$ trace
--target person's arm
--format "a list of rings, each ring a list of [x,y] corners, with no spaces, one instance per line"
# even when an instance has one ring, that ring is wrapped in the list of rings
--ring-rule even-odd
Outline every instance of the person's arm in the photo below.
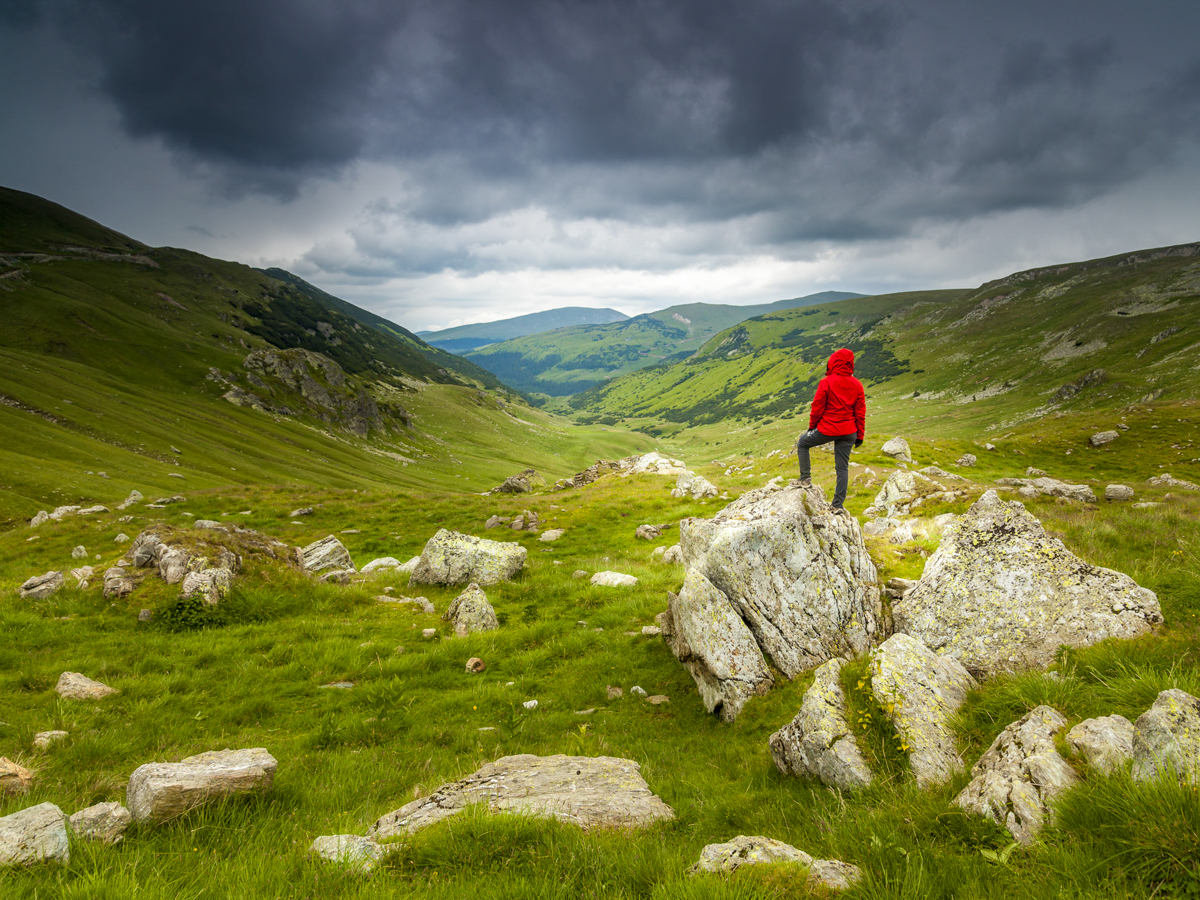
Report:
[[[809,428],[810,431],[815,429],[826,409],[828,386],[826,379],[822,379],[819,383],[811,405]]]
[[[857,440],[856,445],[861,445],[865,438],[865,391],[860,387],[854,408],[854,416],[857,432]]]

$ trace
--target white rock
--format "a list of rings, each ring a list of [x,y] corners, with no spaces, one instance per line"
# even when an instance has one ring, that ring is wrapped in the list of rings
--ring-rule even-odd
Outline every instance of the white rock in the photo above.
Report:
[[[384,854],[384,848],[375,841],[357,835],[343,834],[317,837],[310,846],[309,855],[325,861],[335,863],[365,874],[370,873]]]
[[[1200,785],[1200,699],[1179,689],[1170,689],[1160,693],[1152,707],[1138,718],[1134,725],[1132,778],[1139,781],[1153,780],[1160,777],[1175,777],[1181,784]]]
[[[316,573],[326,569],[343,570],[356,570],[353,561],[348,551],[337,537],[329,535],[324,538],[310,544],[302,549],[303,565],[307,572]]]
[[[186,758],[177,763],[151,763],[140,766],[131,776],[127,790],[127,805],[135,821],[164,822],[183,814],[189,810],[221,797],[271,787],[277,766],[276,760],[263,748],[211,751]]]
[[[539,540],[543,542],[552,542],[557,540],[565,533],[565,529],[557,528],[559,529],[550,529],[541,533]]]
[[[1030,499],[1040,495],[1058,497],[1078,502],[1096,503],[1095,493],[1089,485],[1071,484],[1047,477],[1033,479],[1001,478],[996,483],[1002,486],[1018,487],[1021,495]]]
[[[394,598],[387,596],[377,596],[375,601],[385,603],[415,605],[421,608],[424,613],[429,614],[435,614],[435,607],[426,597],[402,597]]]
[[[411,574],[416,568],[420,562],[420,556],[415,556],[399,566],[397,569],[397,573],[402,573]]]
[[[34,515],[30,522],[30,527],[36,528],[51,520],[51,517],[49,513],[43,510]]]
[[[881,452],[888,456],[905,463],[912,463],[913,461],[909,444],[903,437],[893,437],[882,445]]]
[[[976,465],[977,461],[977,458],[974,454],[966,453],[956,461],[956,464],[962,467],[971,467]]]
[[[1105,500],[1112,501],[1125,501],[1132,500],[1135,495],[1133,489],[1123,484],[1108,484],[1105,489],[1104,496]]]
[[[102,505],[94,505],[90,507],[78,509],[77,514],[81,516],[104,513],[108,513],[109,509]]]
[[[528,710],[532,710],[537,708],[539,704],[536,699],[532,699],[523,702],[523,707]]]
[[[114,539],[114,542],[120,544],[128,543],[131,539],[129,536],[122,532],[117,535]]]
[[[0,818],[0,866],[31,865],[43,862],[56,862],[66,865],[69,861],[69,841],[65,816],[60,808],[48,801]]]
[[[988,441],[984,446],[984,450],[991,452],[996,451],[996,446]]]
[[[1067,733],[1066,741],[1076,755],[1083,756],[1093,768],[1104,774],[1111,774],[1133,757],[1134,725],[1121,715],[1110,716],[1086,719],[1075,726]]]
[[[53,744],[66,738],[69,733],[64,730],[50,730],[35,734],[32,743],[35,748],[44,750],[48,748]]]
[[[785,843],[765,837],[739,835],[728,842],[706,845],[702,850],[698,862],[688,869],[690,875],[701,872],[730,873],[745,865],[780,863],[798,864],[807,870],[807,888],[811,891],[846,890],[861,879],[861,871],[855,866],[836,860],[815,859],[807,853]]]
[[[1176,478],[1167,472],[1147,479],[1147,483],[1156,486],[1171,486],[1193,491],[1200,491],[1200,485],[1184,480]]]
[[[19,597],[24,600],[38,600],[51,596],[64,586],[65,580],[62,573],[58,571],[50,571],[43,575],[30,577],[18,589]]]
[[[673,498],[686,499],[684,498],[697,499],[717,498],[718,489],[704,477],[689,471],[679,474],[675,487],[670,493]]]
[[[1093,447],[1099,447],[1115,441],[1120,436],[1120,432],[1115,430],[1104,431],[1093,434],[1089,439],[1089,444]]]
[[[133,490],[128,497],[117,506],[117,510],[124,510],[140,502],[144,499],[143,495],[137,490]]]
[[[391,557],[376,558],[362,567],[361,572],[366,574],[383,569],[387,570],[400,568],[402,564],[398,559]]]
[[[74,547],[71,553],[72,558],[78,560],[87,558],[88,554],[86,547],[81,545]]]
[[[676,544],[666,548],[665,549],[661,558],[661,561],[666,564],[682,564],[683,560],[680,544]]]
[[[34,777],[33,772],[5,757],[0,757],[0,798],[11,795],[23,795],[28,793]]]
[[[634,586],[638,583],[638,579],[634,576],[629,575],[612,571],[602,571],[594,574],[590,579],[590,583],[594,585],[612,587],[630,587]]]
[[[683,461],[662,456],[656,450],[641,456],[631,456],[620,461],[620,476],[643,474],[670,475],[680,475],[685,473],[687,469]]]
[[[57,694],[63,698],[72,699],[86,699],[90,700],[99,699],[119,693],[116,689],[78,673],[65,671],[60,675],[55,688]]]
[[[426,544],[419,562],[411,573],[410,584],[460,584],[473,582],[483,586],[513,579],[525,564],[527,552],[519,543],[504,543],[480,538],[443,529],[439,530]]]
[[[132,820],[130,812],[118,802],[105,802],[80,810],[69,817],[68,824],[71,830],[81,838],[107,844],[114,844],[121,841],[125,831]]]

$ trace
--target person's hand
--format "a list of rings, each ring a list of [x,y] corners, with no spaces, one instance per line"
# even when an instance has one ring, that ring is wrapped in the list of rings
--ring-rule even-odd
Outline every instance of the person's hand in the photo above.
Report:
[[[856,449],[862,446],[864,442],[864,440],[860,438],[861,439],[856,439],[854,446],[855,448]]]

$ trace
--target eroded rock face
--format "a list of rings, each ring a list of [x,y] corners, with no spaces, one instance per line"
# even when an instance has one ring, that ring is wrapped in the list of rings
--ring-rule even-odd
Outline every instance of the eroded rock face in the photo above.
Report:
[[[49,571],[43,575],[30,577],[19,588],[19,595],[22,600],[38,600],[51,596],[64,586],[65,580],[62,571]]]
[[[374,840],[357,835],[343,834],[317,837],[310,846],[309,855],[328,862],[333,862],[364,873],[370,873],[384,854],[384,848]]]
[[[702,849],[699,861],[689,868],[689,874],[703,872],[730,873],[745,865],[780,863],[796,863],[808,869],[808,888],[815,889],[845,890],[861,879],[861,871],[855,866],[836,860],[820,860],[788,844],[766,837],[740,835],[728,842],[707,845]]]
[[[211,800],[235,794],[271,787],[278,762],[263,748],[211,751],[186,758],[177,763],[151,763],[140,766],[131,776],[127,789],[127,804],[134,820],[161,823],[177,817]]]
[[[69,861],[69,840],[67,832],[66,818],[61,809],[52,803],[46,802],[0,818],[0,866],[29,865],[44,862],[56,862],[66,865]]]
[[[707,499],[717,497],[719,492],[716,486],[703,477],[690,471],[686,471],[678,476],[675,488],[670,492],[673,498]]]
[[[442,618],[453,623],[457,634],[461,631],[465,634],[490,631],[498,629],[498,620],[493,608],[482,589],[476,584],[472,584],[451,602]]]
[[[130,812],[118,802],[107,802],[91,806],[74,813],[67,821],[72,832],[85,839],[108,844],[114,844],[120,842],[126,829],[133,819]]]
[[[1152,707],[1138,718],[1134,726],[1132,777],[1136,780],[1145,781],[1163,777],[1176,777],[1181,784],[1200,785],[1200,699],[1179,689],[1171,689],[1160,693]]]
[[[1065,717],[1051,707],[1039,706],[1003,730],[972,769],[973,779],[953,802],[966,811],[989,818],[1008,829],[1015,839],[1023,844],[1031,843],[1050,815],[1050,804],[1062,793],[1079,782],[1079,777],[1055,748],[1054,739],[1067,723]]]
[[[1109,774],[1118,769],[1133,756],[1134,725],[1120,714],[1084,720],[1072,728],[1066,736],[1066,742],[1076,754],[1083,757],[1095,769],[1105,774]]]
[[[484,803],[490,812],[515,812],[555,818],[584,828],[639,828],[675,817],[673,810],[649,790],[635,761],[609,757],[539,756],[524,754],[497,759],[461,781],[443,785],[430,796],[416,800],[378,819],[367,835],[377,841],[412,833],[458,813],[470,805]]]
[[[621,463],[611,460],[599,460],[593,465],[571,477],[562,479],[555,483],[553,490],[557,491],[585,486],[594,482],[605,475],[621,471]]]
[[[108,696],[119,693],[116,689],[78,673],[72,672],[63,672],[58,680],[55,689],[59,696],[69,699],[101,699]]]
[[[913,635],[937,653],[955,657],[976,675],[1046,668],[1052,663],[1059,646],[1084,647],[1108,638],[1130,638],[1147,633],[1163,619],[1156,596],[1122,573],[1089,565],[1068,551],[1059,540],[1047,536],[1040,523],[1018,502],[1006,502],[989,490],[962,516],[946,528],[939,547],[926,564],[921,580],[893,609],[896,631]]]
[[[874,779],[859,748],[847,719],[846,700],[840,681],[840,673],[847,660],[835,658],[817,668],[813,683],[805,693],[800,709],[793,721],[769,737],[769,746],[774,763],[782,773],[817,779],[828,786],[850,791],[870,785]]]
[[[936,654],[919,641],[905,634],[895,634],[873,651],[870,658],[872,691],[877,703],[887,714],[901,739],[909,749],[910,765],[918,785],[924,788],[944,783],[965,767],[950,727],[950,719],[965,701],[967,693],[976,683],[967,670],[954,659]]]
[[[444,585],[474,583],[485,585],[493,584],[513,578],[525,564],[527,552],[520,544],[493,541],[442,529],[426,543],[417,566],[412,570],[410,584],[440,584]]]
[[[745,636],[733,623],[738,619],[764,655],[789,678],[838,656],[851,656],[866,652],[879,632],[882,615],[875,568],[868,554],[856,519],[834,515],[817,488],[803,489],[797,482],[787,488],[751,490],[710,519],[685,519],[680,523],[682,556],[690,587],[672,601],[671,613],[676,622],[692,621],[689,632],[679,627],[671,646],[679,659],[685,660],[704,697],[720,695],[715,685],[724,680],[717,673],[728,666],[716,665],[711,642],[691,643],[707,627],[699,616],[710,617],[725,636],[741,645]],[[739,698],[766,688],[758,672],[737,669],[737,683],[731,684],[721,705],[721,716],[732,719],[740,708]],[[754,658],[746,646],[738,655],[743,661]]]
[[[349,552],[341,542],[334,535],[329,535],[324,538],[310,544],[302,549],[303,565],[304,569],[312,574],[326,570],[346,570],[357,571]]]

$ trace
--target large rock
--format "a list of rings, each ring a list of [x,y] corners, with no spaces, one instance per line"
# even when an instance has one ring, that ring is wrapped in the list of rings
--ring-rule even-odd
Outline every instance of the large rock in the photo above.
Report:
[[[804,695],[799,711],[791,723],[770,736],[769,747],[774,762],[781,773],[817,779],[828,786],[850,791],[869,786],[873,780],[871,772],[858,746],[847,718],[846,698],[840,680],[840,672],[847,660],[834,658],[816,669],[814,681]]]
[[[62,571],[49,571],[43,575],[30,577],[19,587],[19,597],[24,600],[39,600],[51,596],[64,586],[65,580]]]
[[[375,841],[358,835],[342,834],[317,837],[310,846],[309,855],[322,860],[342,865],[365,874],[372,871],[385,852],[383,847]]]
[[[303,568],[310,573],[316,573],[327,569],[356,571],[353,561],[348,551],[342,543],[333,534],[310,544],[302,549]]]
[[[720,696],[728,662],[710,654],[717,648],[709,641],[692,642],[706,627],[704,618],[710,618],[732,639],[736,620],[742,622],[762,654],[789,678],[838,656],[865,654],[881,629],[882,613],[876,571],[865,547],[859,525],[852,516],[835,516],[817,488],[802,488],[797,481],[787,488],[751,490],[710,519],[684,519],[680,524],[682,558],[691,585],[671,601],[670,616],[677,622],[691,621],[690,630],[678,629],[671,648],[687,665],[704,696]],[[750,684],[754,693],[766,688],[756,666],[755,671],[736,670],[737,677],[720,706],[722,717],[733,718]],[[738,658],[754,658],[747,646]]]
[[[107,844],[114,844],[121,841],[125,831],[132,820],[131,813],[118,802],[105,802],[88,807],[71,815],[68,820],[71,831],[85,839]]]
[[[144,499],[143,495],[135,489],[131,491],[128,497],[117,506],[117,510],[124,510],[140,502]]]
[[[886,516],[902,515],[908,512],[909,508],[919,495],[923,485],[930,485],[930,489],[943,487],[920,473],[907,470],[897,470],[890,475],[872,503],[876,509],[886,512]]]
[[[599,460],[587,469],[571,477],[562,479],[555,483],[553,490],[561,490],[580,487],[593,483],[601,477],[608,474],[619,472],[621,468],[621,463],[610,460]]]
[[[1099,447],[1115,441],[1120,436],[1120,432],[1115,430],[1108,430],[1096,433],[1090,436],[1089,441],[1090,446],[1095,447]]]
[[[33,773],[5,757],[0,757],[0,797],[15,795],[22,795],[28,792],[33,779]]]
[[[639,539],[651,541],[658,539],[669,526],[666,524],[651,524],[647,523],[638,526],[635,531],[635,537]]]
[[[1003,826],[1022,844],[1030,844],[1049,816],[1051,804],[1060,794],[1079,783],[1079,778],[1069,764],[1056,750],[1054,740],[1066,725],[1066,718],[1051,707],[1042,705],[1036,708],[1003,730],[972,769],[972,780],[953,802],[968,812],[989,818]]]
[[[678,476],[688,471],[683,461],[663,456],[656,451],[652,451],[641,456],[633,456],[622,459],[619,464],[621,476],[641,474],[670,475]]]
[[[708,499],[717,497],[719,492],[716,486],[701,476],[688,470],[679,475],[675,487],[671,492],[672,498]]]
[[[918,584],[894,607],[895,629],[920,639],[935,652],[955,657],[976,675],[1049,667],[1060,646],[1084,647],[1108,638],[1128,638],[1146,634],[1163,619],[1156,596],[1122,573],[1090,565],[1069,552],[1059,540],[1047,536],[1040,523],[1018,502],[1004,502],[995,491],[988,491],[960,518],[948,525]]]
[[[451,602],[442,618],[454,624],[456,634],[465,634],[491,631],[498,629],[498,620],[493,608],[482,589],[476,584],[472,583]]]
[[[207,605],[216,605],[227,596],[233,585],[233,573],[226,567],[216,567],[188,573],[183,579],[180,595],[183,597],[200,596]]]
[[[520,571],[526,561],[527,550],[519,544],[499,542],[463,534],[441,528],[426,544],[419,562],[411,573],[410,584],[436,584],[447,585],[473,583],[488,585],[511,579]]]
[[[930,787],[944,783],[965,767],[957,749],[950,720],[965,701],[967,693],[976,683],[967,670],[954,659],[937,655],[919,641],[905,634],[895,634],[873,651],[870,658],[872,692],[878,705],[885,711],[909,753],[910,766],[919,787]]]
[[[0,866],[31,865],[42,862],[56,862],[64,864],[69,863],[69,841],[65,816],[61,809],[52,803],[45,802],[0,818]]]
[[[126,802],[134,821],[160,823],[177,817],[212,800],[227,796],[271,787],[278,762],[263,748],[234,750],[210,751],[186,758],[177,763],[148,763],[137,768],[129,779]]]
[[[1152,780],[1162,776],[1177,778],[1181,784],[1200,785],[1200,699],[1179,689],[1170,689],[1160,693],[1152,707],[1138,718],[1134,725],[1132,778],[1141,781]]]
[[[707,845],[702,849],[699,861],[689,868],[689,874],[704,872],[729,874],[746,865],[781,863],[798,864],[808,870],[807,887],[811,890],[845,890],[861,879],[861,872],[857,867],[837,860],[815,859],[807,853],[785,843],[765,837],[739,835],[728,842]]]
[[[1133,499],[1135,495],[1133,489],[1126,485],[1120,484],[1110,484],[1105,487],[1104,496],[1105,500],[1112,501],[1128,501]]]
[[[890,457],[900,462],[909,463],[913,463],[913,460],[908,442],[903,437],[893,437],[882,445],[881,452]]]
[[[62,672],[55,688],[60,697],[71,699],[78,699],[95,700],[119,693],[116,689],[78,673],[72,672]]]
[[[1085,758],[1092,767],[1104,774],[1110,774],[1120,768],[1133,756],[1134,725],[1120,714],[1084,720],[1072,728],[1066,736],[1066,741],[1074,753]]]
[[[529,468],[519,473],[509,477],[500,485],[492,489],[489,493],[508,493],[513,494],[530,492],[539,487],[544,487],[546,481],[534,469]]]
[[[509,812],[556,818],[587,830],[593,828],[638,828],[675,818],[673,810],[649,790],[635,761],[609,757],[539,756],[524,754],[497,759],[461,781],[442,785],[429,796],[416,800],[378,819],[367,834],[376,841],[414,832],[458,813],[470,805],[483,803],[490,812]]]
[[[103,594],[106,598],[119,599],[127,596],[133,592],[137,585],[137,580],[128,574],[124,567],[115,566],[105,570],[103,578]]]

